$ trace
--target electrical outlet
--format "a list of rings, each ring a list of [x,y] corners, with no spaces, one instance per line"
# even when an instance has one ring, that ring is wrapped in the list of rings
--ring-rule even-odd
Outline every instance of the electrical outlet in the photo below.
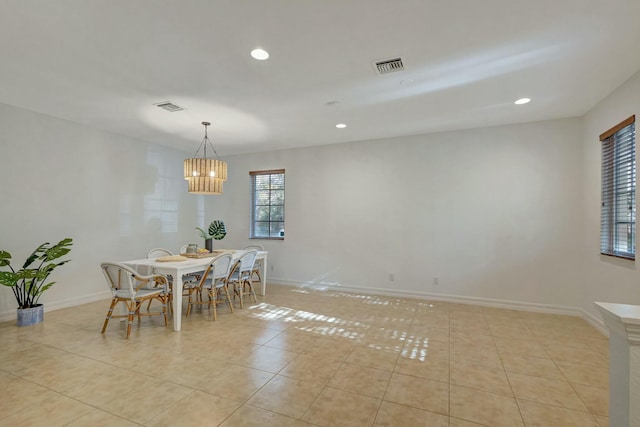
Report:
[[[394,282],[395,280],[395,274],[393,273],[389,273],[389,274],[388,278],[390,282]]]
[[[433,280],[433,285],[439,285],[439,279],[438,277],[434,277]]]

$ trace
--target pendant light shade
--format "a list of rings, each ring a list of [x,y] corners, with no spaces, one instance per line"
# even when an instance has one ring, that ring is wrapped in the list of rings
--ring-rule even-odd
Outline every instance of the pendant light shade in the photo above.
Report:
[[[223,194],[223,182],[227,180],[227,163],[219,159],[214,147],[208,138],[207,133],[207,127],[211,124],[208,122],[201,122],[205,127],[205,135],[203,140],[194,157],[184,160],[184,179],[188,181],[188,189],[189,193],[198,194]],[[215,159],[207,157],[207,145],[210,146],[215,155]],[[203,149],[203,157],[197,157],[201,149]]]

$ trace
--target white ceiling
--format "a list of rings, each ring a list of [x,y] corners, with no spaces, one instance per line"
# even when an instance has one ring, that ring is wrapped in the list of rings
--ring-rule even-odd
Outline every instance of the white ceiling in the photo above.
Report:
[[[0,102],[194,153],[203,137],[202,121],[211,121],[209,135],[220,155],[343,142],[583,115],[595,104],[640,69],[640,0],[83,0],[0,0]],[[402,57],[406,70],[381,76],[374,71],[375,60]],[[272,54],[268,61],[255,61],[248,52],[261,46]],[[173,114],[153,105],[168,100],[187,109]],[[524,96],[532,98],[530,105],[514,106],[513,100]],[[349,126],[345,129],[334,128],[341,121]]]

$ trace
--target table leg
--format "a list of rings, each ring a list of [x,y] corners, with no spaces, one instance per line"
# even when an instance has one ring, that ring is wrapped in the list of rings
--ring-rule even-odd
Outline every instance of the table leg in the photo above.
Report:
[[[182,298],[183,282],[181,273],[174,275],[173,292],[173,327],[174,331],[181,331]]]
[[[261,276],[261,291],[259,294],[264,296],[265,294],[266,296],[266,274],[268,270],[267,267],[267,257],[265,256],[262,260],[262,264],[260,278]]]

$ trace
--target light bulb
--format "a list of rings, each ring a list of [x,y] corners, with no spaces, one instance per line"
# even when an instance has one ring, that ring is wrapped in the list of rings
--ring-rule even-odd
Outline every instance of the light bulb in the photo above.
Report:
[[[214,177],[215,175],[215,171],[210,171],[210,177]]]

